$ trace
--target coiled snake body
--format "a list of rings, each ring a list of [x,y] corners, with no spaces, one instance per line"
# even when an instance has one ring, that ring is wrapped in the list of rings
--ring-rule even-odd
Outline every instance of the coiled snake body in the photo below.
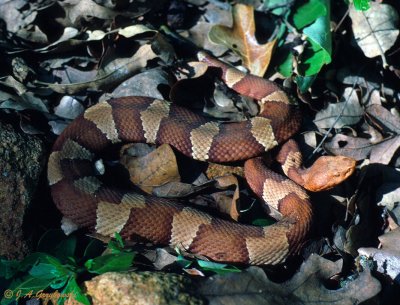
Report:
[[[186,109],[158,99],[143,97],[123,97],[96,104],[71,123],[56,140],[48,164],[48,178],[55,204],[65,217],[71,220],[80,227],[86,227],[102,235],[113,237],[116,231],[126,240],[147,240],[157,244],[170,245],[191,253],[203,255],[215,261],[254,264],[278,264],[300,249],[311,225],[312,211],[306,191],[294,182],[267,169],[257,156],[290,138],[300,128],[300,112],[284,91],[274,83],[261,78],[245,74],[201,52],[198,59],[221,69],[223,79],[227,85],[242,94],[257,99],[260,106],[259,115],[245,122],[222,124],[197,115]],[[250,159],[245,164],[246,179],[255,193],[281,212],[283,218],[272,226],[259,227],[230,222],[216,218],[192,208],[165,199],[143,195],[105,185],[95,168],[94,164],[104,150],[111,145],[125,142],[168,143],[182,153],[195,159],[216,162],[225,162]],[[283,152],[281,156],[284,172],[289,173],[298,156],[294,153]]]

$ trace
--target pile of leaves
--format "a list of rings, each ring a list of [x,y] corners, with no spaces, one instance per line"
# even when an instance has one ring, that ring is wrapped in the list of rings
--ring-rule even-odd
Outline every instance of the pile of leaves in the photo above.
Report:
[[[328,154],[348,156],[358,161],[357,173],[346,182],[332,190],[312,195],[316,216],[313,231],[300,259],[294,259],[276,268],[245,267],[211,263],[204,258],[189,258],[172,249],[161,249],[136,244],[127,246],[117,237],[106,245],[77,232],[68,237],[52,229],[38,243],[36,250],[22,261],[0,260],[0,284],[10,290],[34,294],[40,290],[74,294],[78,302],[89,305],[89,299],[81,289],[83,281],[103,272],[143,269],[184,272],[194,277],[205,277],[198,291],[214,304],[312,304],[354,304],[367,300],[376,304],[395,304],[400,272],[399,231],[400,175],[398,171],[400,160],[399,67],[399,5],[396,1],[260,0],[238,1],[196,0],[177,1],[41,0],[0,0],[0,59],[2,67],[0,74],[0,117],[11,121],[27,134],[39,136],[51,144],[67,125],[87,108],[99,101],[114,97],[134,95],[170,100],[222,121],[239,121],[257,113],[257,108],[252,101],[236,95],[212,77],[204,64],[197,62],[195,55],[199,50],[205,50],[222,60],[250,73],[276,81],[299,99],[304,117],[302,131],[296,136],[308,166],[320,155]],[[144,192],[218,209],[235,220],[256,225],[267,225],[273,222],[246,187],[241,166],[205,165],[183,157],[167,145],[156,148],[141,144],[123,147],[119,161],[128,169],[132,182]],[[2,295],[1,305],[17,301]],[[64,231],[72,231],[74,226],[63,224]],[[266,272],[277,281],[266,278]]]

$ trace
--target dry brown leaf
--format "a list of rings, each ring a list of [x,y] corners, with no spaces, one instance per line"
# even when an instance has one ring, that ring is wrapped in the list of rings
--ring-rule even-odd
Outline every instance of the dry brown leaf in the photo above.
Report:
[[[240,273],[233,273],[225,275],[217,275],[209,278],[201,283],[199,287],[199,292],[208,300],[210,305],[227,305],[240,304],[253,305],[257,304],[272,305],[312,305],[334,304],[349,305],[358,304],[373,297],[380,291],[381,287],[379,281],[372,277],[370,271],[367,269],[359,274],[358,278],[352,281],[348,281],[344,287],[336,290],[331,290],[327,289],[324,282],[333,275],[340,272],[340,262],[332,262],[316,255],[311,255],[302,265],[300,270],[289,281],[279,284],[269,280],[262,269],[257,267],[251,267]]]
[[[118,13],[106,7],[99,5],[95,1],[91,0],[65,0],[58,3],[65,9],[66,15],[71,24],[76,24],[82,20],[80,19],[87,19],[91,17],[95,17],[101,19],[111,19],[117,15]]]
[[[341,127],[355,124],[361,119],[364,112],[360,105],[358,97],[355,90],[350,87],[345,89],[341,102],[337,103],[331,103],[324,109],[318,112],[316,115],[314,122],[319,128],[331,128],[332,126],[335,128],[341,128]]]
[[[175,155],[171,147],[167,144],[163,144],[154,151],[142,157],[136,158],[124,158],[121,162],[128,170],[130,174],[130,178],[132,182],[144,191],[151,194],[154,187],[162,185],[172,181],[180,181],[180,177],[176,161]]]
[[[269,65],[270,61],[276,42],[276,40],[274,40],[265,44],[259,44],[255,36],[255,28],[254,11],[253,7],[241,4],[236,4],[233,8],[233,26],[229,27],[221,25],[217,25],[212,27],[209,33],[209,39],[215,43],[225,45],[240,56],[242,58],[244,66],[248,68],[252,74],[260,76],[264,75]]]
[[[360,248],[358,251],[361,256],[365,256],[373,261],[375,267],[377,271],[390,276],[394,280],[398,283],[400,283],[400,251],[399,247],[400,241],[400,227],[379,237],[382,247],[382,249],[370,248]]]
[[[338,134],[333,138],[331,142],[325,144],[325,148],[330,152],[336,155],[342,155],[355,158],[357,160],[362,160],[370,156],[370,162],[373,163],[389,164],[400,147],[400,121],[398,117],[393,114],[388,110],[379,104],[371,104],[366,110],[369,120],[381,131],[388,131],[395,134],[391,137],[384,138],[376,129],[369,125],[369,130],[371,135],[370,139],[352,137],[344,135]]]
[[[398,14],[395,8],[387,4],[384,4],[372,1],[370,4],[370,9],[363,11],[356,10],[354,6],[350,6],[350,17],[352,20],[352,27],[355,38],[359,46],[366,56],[371,58],[377,56],[381,56],[385,67],[387,65],[384,53],[393,46],[399,34],[398,24],[399,18]]]
[[[238,181],[236,177],[232,175],[227,176],[219,177],[215,179],[218,188],[226,189],[234,186],[235,188],[233,196],[229,196],[224,192],[220,192],[212,194],[212,195],[216,202],[217,208],[220,212],[230,215],[231,219],[237,221],[240,215],[238,210],[239,200],[239,186]]]
[[[375,104],[373,104],[368,107],[367,107],[366,111],[369,116],[373,121],[376,125],[382,126],[395,133],[400,134],[400,118],[392,113],[381,105]]]
[[[191,184],[181,182],[177,181],[172,181],[163,185],[157,186],[153,188],[152,193],[154,196],[168,198],[179,198],[188,196],[202,189],[205,186],[195,186]]]
[[[378,189],[377,192],[378,205],[383,206],[384,206],[390,211],[391,211],[399,207],[400,201],[400,183],[395,179],[399,180],[400,178],[400,174],[399,176],[392,180],[382,184]]]
[[[398,135],[393,138],[389,139],[386,139],[379,143],[373,146],[372,150],[371,151],[370,159],[371,163],[378,163],[385,164],[385,165],[389,164],[400,147],[400,135]]]
[[[335,155],[340,155],[353,158],[358,161],[367,158],[369,155],[373,146],[368,139],[354,137],[341,134],[337,134],[330,142],[324,144],[324,148],[329,152]]]
[[[94,80],[78,83],[63,84],[51,83],[47,83],[38,81],[34,83],[40,87],[47,87],[58,93],[71,95],[88,89],[99,90],[111,87],[113,84],[117,84],[134,75],[147,65],[147,61],[156,58],[157,56],[153,51],[150,44],[145,44],[139,48],[137,52],[130,58],[117,61],[119,64],[114,66],[112,71],[98,76]]]
[[[212,179],[222,176],[231,174],[235,174],[243,177],[244,175],[244,170],[242,166],[231,166],[214,163],[209,163],[207,169],[206,174],[207,178]]]

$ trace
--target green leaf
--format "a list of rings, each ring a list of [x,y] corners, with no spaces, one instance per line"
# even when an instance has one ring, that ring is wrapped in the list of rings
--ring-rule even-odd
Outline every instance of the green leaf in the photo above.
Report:
[[[179,254],[177,257],[176,261],[178,265],[182,267],[182,268],[186,268],[190,267],[190,264],[191,266],[193,262],[185,258],[183,255]]]
[[[369,9],[370,7],[370,3],[369,5],[370,0],[354,0],[353,2],[356,10],[365,11]]]
[[[314,23],[304,28],[303,32],[307,37],[309,44],[303,53],[301,57],[301,62],[299,65],[299,73],[304,76],[310,76],[318,73],[324,65],[331,62],[331,55],[332,49],[331,42],[330,21],[329,0],[319,0],[324,3],[327,9],[327,14],[318,18]]]
[[[66,275],[66,276],[54,279],[50,285],[51,288],[57,290],[65,286],[65,285],[69,279],[71,275]]]
[[[0,277],[2,277],[6,279],[10,279],[14,274],[18,272],[18,267],[19,269],[20,262],[13,260],[0,259]]]
[[[0,261],[0,267],[1,265],[4,270],[0,272],[0,275],[4,276],[7,280],[15,276],[20,272],[26,272],[34,266],[38,261],[47,262],[49,261],[51,257],[47,254],[39,252],[36,252],[29,255],[19,262],[17,261],[9,261],[2,259]]]
[[[85,260],[99,256],[104,252],[105,248],[105,246],[103,242],[99,240],[95,239],[92,239],[86,247],[84,251],[83,257]]]
[[[123,251],[125,246],[125,245],[121,236],[117,233],[115,233],[114,238],[115,239],[110,240],[108,244],[107,243],[107,248],[111,250],[113,254],[114,253],[118,253]]]
[[[290,77],[292,73],[293,69],[293,55],[290,51],[289,49],[285,49],[285,47],[281,47],[277,53],[278,57],[277,61],[278,61],[277,71],[285,77]]]
[[[67,237],[62,230],[58,229],[54,229],[52,230],[48,230],[41,238],[38,244],[38,251],[45,252],[50,254],[58,258],[62,261],[68,260],[68,257],[72,257],[74,256],[77,243],[77,239],[75,235],[70,235],[72,236]]]
[[[126,252],[120,252],[120,253],[104,255],[93,259],[89,259],[89,260],[85,262],[85,266],[89,272],[93,273],[100,274],[111,271],[125,271],[129,269],[132,265],[133,260],[135,256],[135,253],[131,252],[130,253]]]
[[[306,76],[297,76],[295,79],[296,82],[300,91],[300,92],[305,93],[315,80],[317,75],[315,74],[316,75]]]
[[[66,275],[66,272],[63,272],[64,270],[58,266],[56,266],[52,264],[43,263],[39,263],[38,265],[33,266],[29,273],[31,276],[40,279],[53,279]]]
[[[267,219],[255,219],[252,223],[252,225],[259,226],[269,226],[275,223],[276,222],[275,220],[266,218]]]
[[[38,291],[46,289],[50,284],[52,280],[44,279],[38,279],[28,275],[22,278],[14,280],[8,288],[13,291],[16,297],[22,297],[31,292],[35,295]],[[10,298],[8,299],[3,297],[1,300],[0,305],[8,305],[16,299],[14,298]]]
[[[230,265],[212,262],[209,261],[197,260],[198,265],[204,270],[214,272],[218,274],[223,274],[235,272],[241,272],[241,270],[234,266],[230,266]]]
[[[290,12],[291,5],[295,2],[292,0],[264,0],[263,9],[266,10],[271,10],[271,11],[274,15],[281,16],[285,15],[289,10]]]
[[[318,73],[324,65],[331,62],[331,57],[328,53],[312,40],[309,40],[309,45],[305,49],[301,57],[302,61],[298,69],[300,74],[304,76],[310,76]]]
[[[318,18],[327,14],[327,8],[325,5],[324,1],[318,0],[310,0],[301,6],[294,12],[293,17],[293,24],[297,29],[301,29],[306,26],[314,22]]]
[[[65,288],[64,288],[61,293],[63,294],[70,295],[76,301],[86,305],[90,305],[90,302],[86,295],[83,292],[77,283],[75,277],[70,277]],[[60,299],[58,303],[59,304],[64,304],[65,300],[61,299]]]

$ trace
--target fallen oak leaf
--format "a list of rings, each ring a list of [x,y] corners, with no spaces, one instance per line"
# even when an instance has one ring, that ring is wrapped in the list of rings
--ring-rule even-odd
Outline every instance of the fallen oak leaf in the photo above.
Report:
[[[263,44],[258,43],[255,36],[255,28],[254,11],[253,7],[241,4],[236,4],[233,8],[233,25],[231,28],[226,26],[220,25],[213,26],[208,34],[211,41],[215,43],[225,45],[240,56],[242,58],[244,66],[248,68],[252,74],[260,76],[264,75],[269,65],[273,50],[276,44],[276,40]]]
[[[206,173],[206,176],[210,179],[223,176],[230,174],[235,174],[239,176],[244,177],[244,171],[243,166],[233,166],[225,165],[214,163],[209,162]]]
[[[216,202],[217,208],[221,213],[229,214],[231,219],[238,221],[240,214],[238,210],[239,202],[239,196],[240,196],[238,179],[233,175],[228,175],[226,176],[219,177],[215,179],[215,180],[219,187],[224,189],[233,186],[235,187],[234,193],[232,197],[227,196],[225,192],[219,192],[212,194],[213,197]]]
[[[399,34],[398,24],[399,18],[397,11],[391,5],[375,2],[371,2],[371,6],[369,10],[365,11],[358,11],[352,6],[350,7],[349,14],[352,21],[352,28],[357,43],[366,57],[372,58],[377,56],[381,56],[384,68],[388,66],[384,53],[392,47],[396,41]]]
[[[373,122],[376,125],[382,126],[391,131],[397,134],[400,134],[400,119],[399,117],[392,114],[391,112],[381,105],[377,104],[373,104],[366,108],[366,112],[368,116]]]
[[[358,96],[353,88],[349,87],[345,89],[341,102],[335,103],[329,103],[327,107],[317,113],[314,122],[319,128],[331,128],[332,126],[335,128],[340,128],[344,126],[351,125],[358,123],[363,116],[364,112],[359,102]]]
[[[389,276],[398,283],[400,283],[400,277],[399,279],[400,269],[400,251],[398,246],[400,242],[400,228],[398,228],[381,236],[380,235],[379,239],[381,243],[382,247],[381,249],[371,248],[360,248],[358,251],[361,257],[366,257],[372,260],[377,271],[381,273],[385,274]]]
[[[397,152],[400,148],[400,135],[385,139],[377,143],[373,143],[368,139],[357,137],[348,136],[341,134],[336,134],[330,142],[324,144],[324,148],[329,152],[335,155],[340,155],[352,158],[358,161],[368,158],[370,155],[370,162],[373,163],[389,164]]]
[[[381,142],[373,146],[372,150],[371,151],[370,159],[371,163],[379,163],[387,165],[390,163],[393,158],[395,154],[400,148],[400,135],[398,135],[392,138],[382,140]]]
[[[35,81],[33,84],[40,88],[49,88],[58,93],[72,95],[88,89],[96,90],[100,90],[121,82],[139,72],[142,68],[146,66],[148,60],[155,59],[158,55],[153,52],[151,45],[145,44],[139,48],[137,52],[130,58],[121,63],[110,72],[100,76],[93,80],[85,82],[66,84],[48,83],[39,81]]]
[[[270,281],[267,277],[262,269],[258,267],[251,267],[240,273],[234,273],[223,275],[218,275],[210,277],[206,280],[200,282],[198,292],[208,300],[210,305],[219,305],[242,304],[253,305],[257,304],[274,305],[284,305],[288,304],[295,305],[335,304],[348,305],[358,304],[373,297],[380,291],[381,287],[379,281],[372,277],[369,269],[365,269],[355,280],[346,282],[343,288],[335,290],[327,289],[324,282],[333,275],[340,272],[340,262],[332,262],[317,255],[313,254],[302,265],[299,271],[289,280],[280,284]]]
[[[369,155],[372,149],[373,145],[368,139],[350,136],[342,134],[336,134],[331,141],[324,144],[324,149],[331,153],[335,155],[341,155],[352,158],[358,161],[366,159]]]
[[[126,157],[121,160],[121,162],[128,170],[130,174],[130,181],[147,193],[151,194],[154,187],[162,185],[172,181],[180,181],[180,177],[176,161],[175,155],[171,147],[167,144],[163,144],[155,150],[144,156],[136,158]]]

